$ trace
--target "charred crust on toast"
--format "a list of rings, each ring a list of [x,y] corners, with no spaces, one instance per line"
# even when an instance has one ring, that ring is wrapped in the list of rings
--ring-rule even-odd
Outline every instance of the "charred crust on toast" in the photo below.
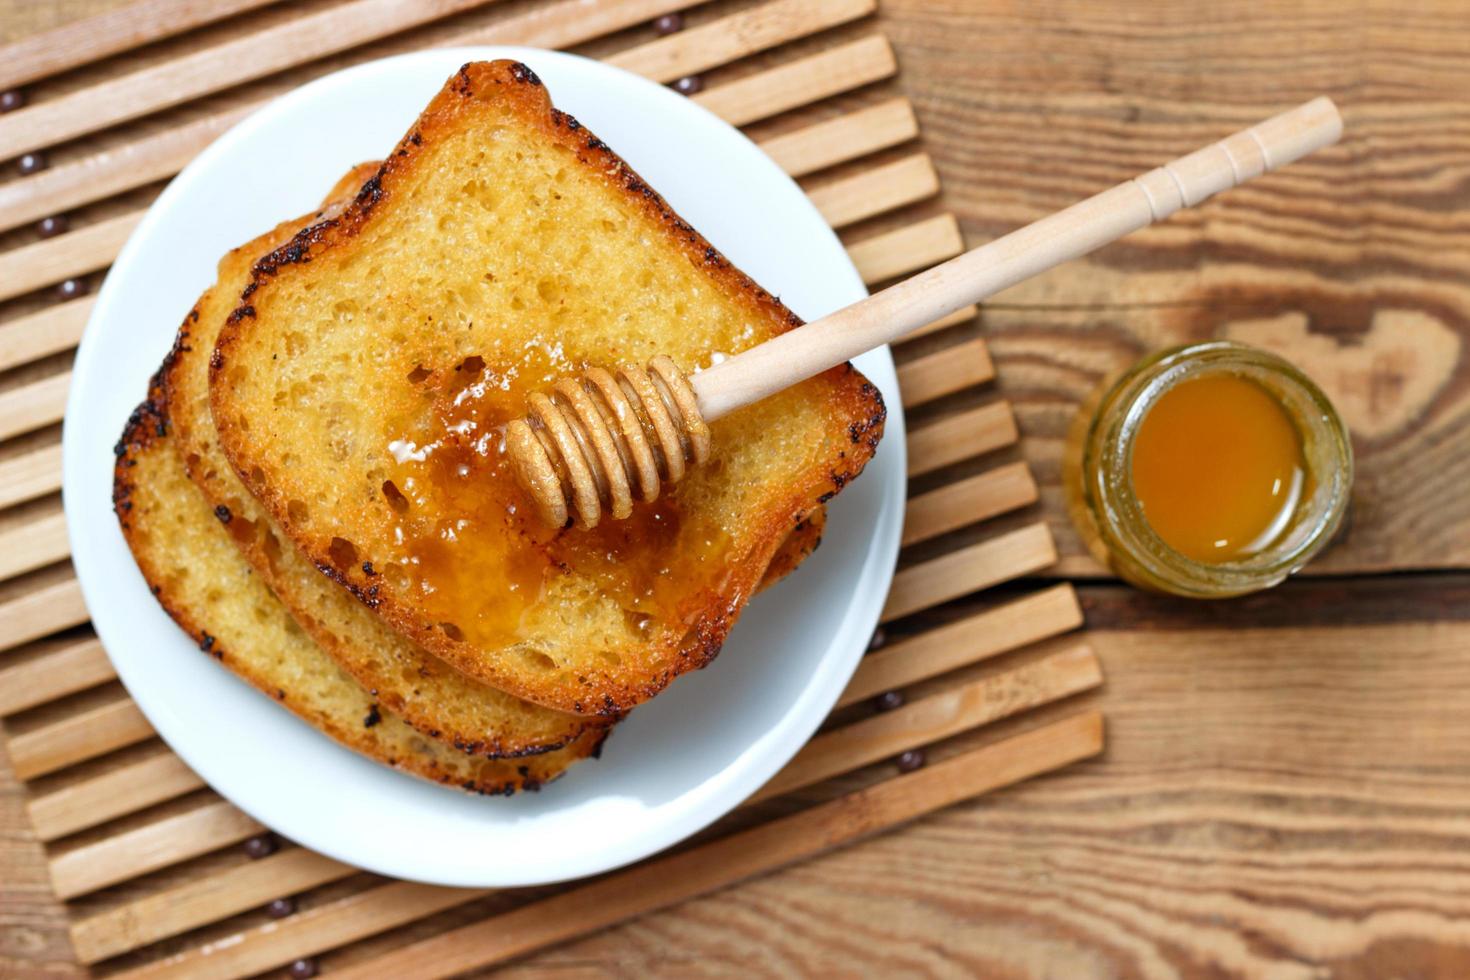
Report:
[[[465,64],[424,111],[414,129],[398,145],[408,153],[391,156],[342,214],[302,231],[293,242],[262,259],[252,271],[252,284],[259,285],[313,256],[356,240],[367,226],[378,200],[391,198],[400,183],[415,179],[421,153],[432,149],[443,134],[458,131],[463,113],[477,111],[471,103],[493,101],[531,126],[539,127],[546,139],[571,151],[589,174],[622,190],[693,264],[779,330],[801,327],[803,320],[743,273],[674,212],[657,192],[606,145],[571,116],[553,107],[544,87],[529,69],[509,61]],[[756,590],[761,574],[754,572],[730,583],[742,598],[731,605],[706,611],[672,671],[624,683],[602,674],[574,702],[568,691],[537,691],[542,700],[584,716],[606,716],[623,712],[663,689],[679,672],[709,663],[718,652],[746,595]],[[473,676],[521,695],[533,693],[484,661],[472,645],[456,641],[422,622],[387,588],[378,596],[367,595],[365,571],[322,566],[323,570],[400,631]],[[824,501],[863,470],[882,432],[885,409],[876,388],[866,384],[841,387],[835,395],[845,416],[862,420],[847,429],[850,444],[860,448],[837,457],[825,480],[830,486],[819,498]],[[784,511],[757,542],[751,561],[762,569],[789,532],[789,511]],[[295,530],[280,496],[245,474],[245,482],[289,532]],[[250,329],[238,323],[227,323],[216,349],[216,361]],[[325,540],[314,543],[299,540],[317,562],[327,558]],[[814,506],[812,496],[792,503],[797,511]],[[833,370],[857,374],[849,366]]]
[[[326,561],[315,561],[314,563],[320,572],[349,591],[357,600],[370,609],[376,609],[381,601],[378,597],[378,589],[376,585],[366,589],[361,588],[350,576]]]
[[[120,437],[114,448],[114,474],[112,496],[114,511],[126,534],[130,527],[127,517],[133,506],[132,497],[134,488],[132,468],[135,464],[135,455],[145,449],[156,437],[156,422],[159,417],[158,407],[153,398],[153,388],[150,384],[150,395],[131,412]]]
[[[541,87],[543,83],[535,73],[525,64],[518,62],[512,62],[509,66],[509,73],[514,80],[520,83]]]
[[[257,260],[251,270],[252,279],[242,292],[242,299],[253,295],[261,283],[279,273],[282,268],[310,262],[313,251],[341,221],[341,217],[327,219],[307,226],[291,237],[288,241]],[[382,197],[381,177],[383,172],[381,168],[359,188],[350,208],[369,209]]]
[[[355,198],[354,203],[365,210],[371,210],[382,198],[384,193],[379,173],[365,182]],[[304,258],[300,261],[309,261],[309,258]]]
[[[368,712],[363,721],[364,728],[371,728],[379,724],[382,719],[378,706],[375,702],[370,707]]]

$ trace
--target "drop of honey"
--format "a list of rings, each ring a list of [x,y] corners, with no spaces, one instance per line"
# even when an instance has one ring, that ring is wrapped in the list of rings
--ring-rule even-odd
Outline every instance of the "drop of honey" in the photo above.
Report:
[[[1287,529],[1298,504],[1311,491],[1300,432],[1276,397],[1256,382],[1231,374],[1213,374],[1182,381],[1162,395],[1147,412],[1134,438],[1131,473],[1133,491],[1150,526],[1170,548],[1198,562],[1219,563],[1246,558],[1272,545]]]

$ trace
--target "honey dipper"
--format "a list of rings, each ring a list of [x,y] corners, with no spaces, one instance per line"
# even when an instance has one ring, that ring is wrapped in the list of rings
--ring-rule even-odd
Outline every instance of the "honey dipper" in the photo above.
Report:
[[[549,394],[531,394],[527,416],[506,426],[506,445],[518,477],[548,525],[564,526],[570,517],[585,527],[597,526],[605,512],[618,520],[629,515],[635,500],[653,501],[664,483],[674,483],[709,457],[709,422],[902,336],[961,308],[1202,201],[1213,194],[1290,163],[1339,139],[1342,121],[1331,99],[1319,97],[981,246],[805,326],[783,334],[688,377],[666,356],[654,357],[645,368],[625,365],[614,373],[599,368],[557,382]]]

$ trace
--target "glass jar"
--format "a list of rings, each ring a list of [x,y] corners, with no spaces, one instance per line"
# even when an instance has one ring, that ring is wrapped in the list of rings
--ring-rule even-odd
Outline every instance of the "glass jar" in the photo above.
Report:
[[[1323,392],[1291,364],[1268,352],[1232,342],[1218,341],[1175,348],[1150,355],[1095,392],[1079,413],[1062,467],[1070,512],[1091,552],[1117,575],[1142,588],[1193,598],[1226,598],[1275,586],[1307,563],[1335,534],[1347,509],[1353,473],[1352,451],[1346,426]],[[1268,544],[1248,556],[1216,563],[1197,560],[1172,549],[1151,527],[1133,487],[1132,455],[1135,438],[1144,418],[1163,395],[1180,382],[1223,372],[1255,382],[1278,401],[1300,436],[1307,488],[1294,506],[1283,530]]]

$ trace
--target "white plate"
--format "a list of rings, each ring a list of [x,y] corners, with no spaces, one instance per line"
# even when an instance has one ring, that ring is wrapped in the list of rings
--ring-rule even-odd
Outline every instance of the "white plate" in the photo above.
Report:
[[[857,362],[888,400],[888,433],[865,475],[833,502],[823,546],[793,577],[753,602],[712,667],[682,679],[616,729],[599,761],[585,762],[539,793],[486,799],[419,782],[342,750],[198,652],[153,601],[125,546],[110,507],[112,447],[187,309],[213,278],[217,257],[289,216],[307,212],[350,165],[386,154],[435,92],[466,61],[510,57],[527,62],[544,80],[555,102],[600,135],[734,262],[810,320],[865,296],[864,285],[834,234],[796,186],[742,134],[683,97],[641,78],[582,58],[540,50],[488,47],[427,51],[354,67],[304,86],[243,121],[192,162],[159,197],[112,267],[78,352],[64,427],[64,497],[74,563],[96,628],[130,694],[171,748],[223,796],[284,836],[345,862],[396,877],[460,886],[522,886],[598,873],[671,846],[726,813],[778,771],[815,730],[850,677],[877,621],[896,561],[905,489],[904,430],[893,363],[885,349]]]

